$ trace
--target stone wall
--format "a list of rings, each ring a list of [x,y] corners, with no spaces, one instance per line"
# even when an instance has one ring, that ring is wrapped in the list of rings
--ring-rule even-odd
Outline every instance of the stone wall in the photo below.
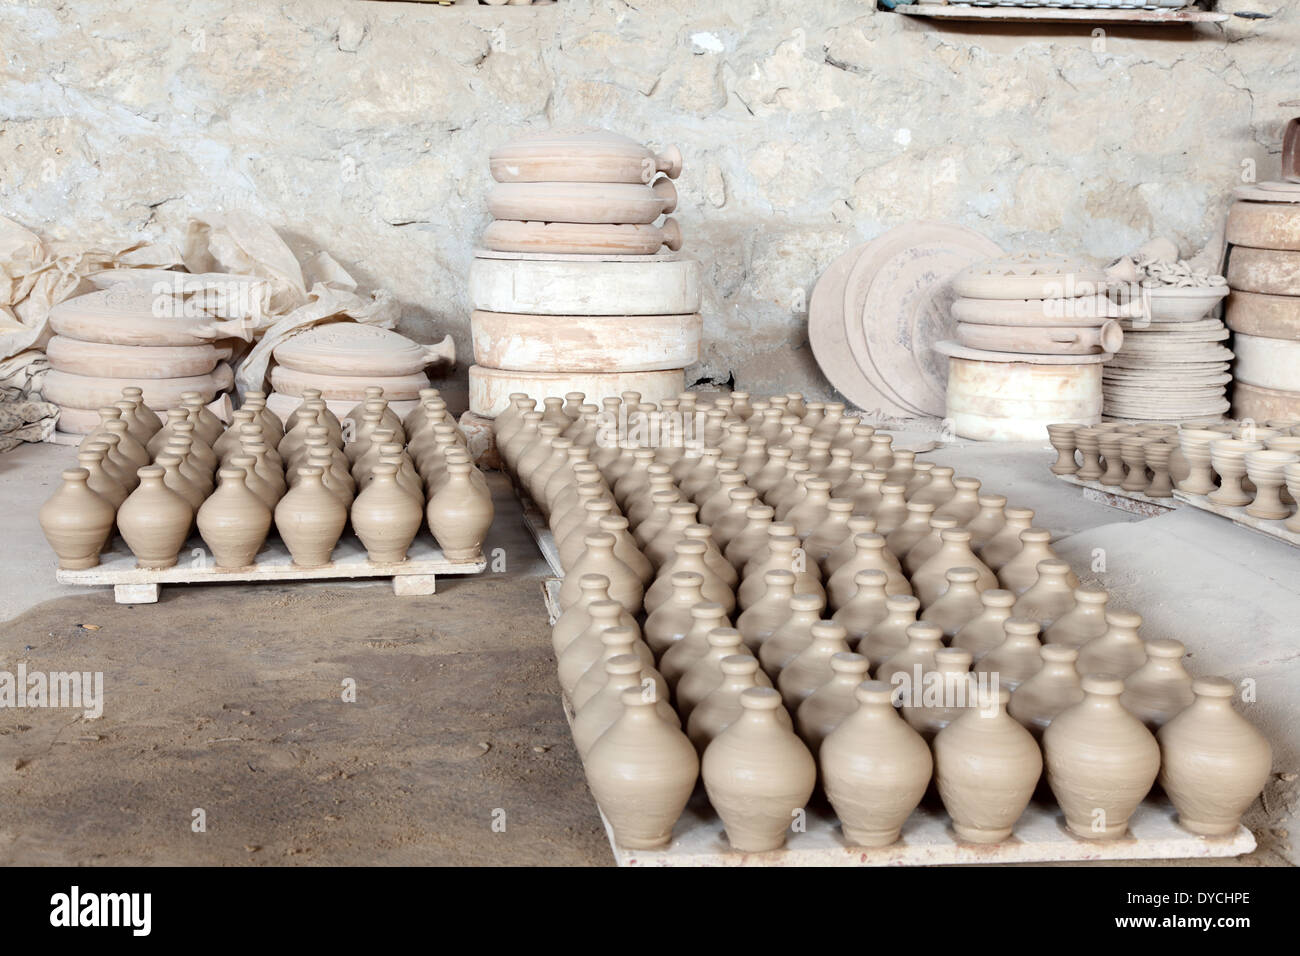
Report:
[[[1271,13],[1272,19],[1234,18],[1223,26],[1118,28],[939,25],[873,9],[873,0],[730,0],[724,4],[689,0],[560,0],[552,6],[514,7],[341,0],[46,2],[0,4],[0,211],[53,236],[159,234],[210,208],[249,209],[279,227],[300,255],[326,248],[368,287],[387,287],[404,302],[403,330],[425,340],[451,330],[465,359],[470,355],[465,280],[475,236],[487,221],[488,150],[520,131],[558,123],[589,123],[659,144],[678,142],[686,158],[679,219],[707,277],[705,353],[694,378],[711,377],[758,390],[786,387],[827,392],[807,344],[802,309],[821,270],[845,248],[910,219],[952,220],[979,229],[1009,248],[1038,245],[1107,259],[1157,233],[1169,234],[1190,253],[1215,242],[1233,185],[1254,165],[1261,179],[1276,175],[1285,100],[1300,98],[1300,4],[1278,0],[1222,0],[1221,9]]]

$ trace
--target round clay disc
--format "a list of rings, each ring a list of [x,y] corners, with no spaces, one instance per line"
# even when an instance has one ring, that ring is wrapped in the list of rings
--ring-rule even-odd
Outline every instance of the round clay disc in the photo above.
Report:
[[[1300,203],[1300,192],[1267,188],[1263,188],[1266,184],[1238,186],[1234,190],[1234,196],[1238,199],[1254,202],[1277,202]]]
[[[699,314],[651,316],[543,316],[474,311],[470,318],[476,364],[497,369],[523,371],[579,371],[600,372],[681,369],[698,362],[703,320]]]
[[[1123,333],[1118,324],[1113,321],[1101,327],[1075,328],[1060,326],[1038,328],[1034,327],[1006,327],[958,322],[956,329],[957,341],[962,345],[977,349],[1013,353],[1025,352],[1045,354],[1073,355],[1116,351],[1123,342]]]
[[[1227,300],[1224,316],[1227,326],[1233,331],[1279,339],[1300,340],[1300,297],[1271,295],[1234,290]]]
[[[955,320],[963,323],[1002,326],[1045,327],[1082,327],[1099,326],[1110,320],[1126,319],[1146,314],[1138,303],[1119,304],[1102,296],[1081,296],[1073,298],[1045,300],[1041,299],[1021,300],[980,299],[959,297],[952,302],[952,315]]]
[[[429,379],[423,372],[394,376],[349,376],[304,372],[281,365],[275,365],[271,370],[271,384],[275,391],[295,397],[301,397],[305,389],[313,388],[321,390],[323,398],[334,400],[347,400],[360,401],[366,398],[366,388],[373,386],[384,388],[384,398],[391,401],[413,400],[418,398],[420,389],[429,387]]]
[[[473,249],[473,255],[477,258],[514,261],[548,261],[589,263],[594,262],[666,262],[686,261],[691,258],[684,252],[661,250],[651,255],[631,255],[610,253],[590,254],[547,253],[508,251],[488,249],[480,246]]]
[[[1249,418],[1259,421],[1300,417],[1300,392],[1285,391],[1254,386],[1239,382],[1233,385],[1232,406],[1233,416],[1239,419]]]
[[[171,408],[179,404],[183,393],[190,391],[200,392],[205,404],[233,384],[233,372],[228,364],[220,362],[210,374],[175,378],[113,378],[76,375],[52,369],[47,372],[42,387],[42,393],[46,400],[58,405],[93,410],[122,400],[122,389],[128,387],[142,388],[144,403],[154,410]]]
[[[208,344],[192,346],[148,346],[116,345],[75,340],[58,334],[47,343],[46,352],[52,369],[73,374],[94,377],[163,379],[205,375],[213,371],[218,362],[231,357],[231,348],[218,348]]]
[[[953,294],[964,297],[987,299],[1050,299],[1096,295],[1105,288],[1108,279],[1104,272],[1089,266],[1079,259],[1053,253],[1021,252],[975,263],[962,270],[952,281]]]
[[[969,348],[954,341],[939,341],[935,346],[936,350],[949,357],[984,362],[1039,364],[1044,365],[1085,365],[1106,363],[1112,357],[1112,353],[1106,353],[1079,355],[1064,355],[994,352]]]
[[[667,260],[656,258],[622,262],[475,258],[470,265],[469,296],[471,307],[486,311],[540,315],[661,315],[692,314],[700,311],[701,295],[699,264],[691,258]]]
[[[1269,249],[1300,251],[1300,205],[1285,203],[1237,202],[1229,209],[1225,239],[1235,245]]]
[[[488,224],[481,238],[484,245],[493,250],[552,254],[639,255],[653,255],[665,246],[673,250],[680,249],[682,241],[680,228],[675,219],[667,218],[661,226],[649,225],[596,224],[556,222],[525,222],[498,220]]]
[[[660,171],[670,178],[680,176],[683,157],[674,145],[657,154],[634,140],[602,129],[578,128],[559,128],[523,137],[493,149],[489,155],[490,172],[497,182],[547,182],[564,181],[630,183],[649,183]]]
[[[279,366],[303,372],[339,376],[367,376],[384,377],[417,375],[436,360],[450,358],[454,363],[454,347],[448,342],[433,346],[422,345],[394,331],[359,322],[333,322],[315,326],[296,333],[275,346],[272,353]],[[452,349],[451,356],[445,355],[448,348]]]
[[[507,220],[576,223],[645,224],[654,222],[661,214],[670,213],[676,208],[677,194],[671,180],[663,179],[650,186],[640,184],[612,183],[539,182],[525,183],[497,183],[488,194],[488,207],[495,220]]]
[[[1268,294],[1300,296],[1300,252],[1237,247],[1233,247],[1229,256],[1227,276],[1230,286],[1235,290]]]
[[[1272,339],[1237,332],[1233,340],[1233,350],[1237,356],[1234,372],[1237,381],[1258,387],[1290,392],[1300,392],[1300,342],[1292,340]]]

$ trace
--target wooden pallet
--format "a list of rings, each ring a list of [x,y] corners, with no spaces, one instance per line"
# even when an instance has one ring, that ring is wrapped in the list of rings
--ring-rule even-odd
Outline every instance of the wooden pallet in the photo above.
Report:
[[[1061,480],[1084,489],[1082,497],[1111,507],[1144,517],[1153,517],[1174,510],[1180,506],[1179,501],[1174,498],[1153,498],[1141,493],[1126,491],[1115,486],[1104,485],[1099,482],[1080,479],[1074,475],[1055,475]]]
[[[803,832],[792,832],[782,850],[759,853],[740,853],[729,848],[722,824],[699,787],[675,827],[671,844],[664,850],[629,850],[618,846],[608,820],[600,813],[617,865],[667,867],[726,866],[916,866],[1208,858],[1240,856],[1256,849],[1254,835],[1242,825],[1230,837],[1202,838],[1179,827],[1168,799],[1146,799],[1132,816],[1129,835],[1117,841],[1095,842],[1076,838],[1066,829],[1061,811],[1053,804],[1032,801],[1015,828],[1014,838],[1000,844],[980,845],[959,842],[942,807],[921,806],[910,816],[899,842],[886,847],[868,848],[847,845],[832,810],[815,799],[807,811]],[[544,583],[543,590],[551,623],[558,620],[560,579],[552,578]],[[573,711],[567,696],[562,700],[566,717],[572,726]]]
[[[191,537],[182,550],[177,565],[164,569],[143,569],[136,567],[135,559],[120,537],[114,539],[112,551],[101,555],[101,564],[86,570],[58,570],[55,577],[60,583],[83,586],[112,585],[116,604],[156,604],[162,584],[211,584],[241,582],[312,581],[347,579],[392,578],[394,593],[399,596],[433,595],[438,575],[461,575],[481,573],[486,569],[486,558],[455,562],[446,558],[429,533],[423,530],[413,543],[406,561],[400,564],[372,564],[358,538],[349,529],[336,546],[331,564],[316,568],[295,567],[287,548],[277,536],[270,536],[251,567],[224,570],[215,566],[210,552],[197,535]]]
[[[1285,529],[1285,519],[1263,519],[1247,514],[1245,507],[1232,507],[1219,505],[1211,501],[1204,495],[1197,495],[1175,490],[1175,498],[1195,508],[1227,518],[1239,526],[1283,542],[1292,546],[1300,548],[1300,534]]]

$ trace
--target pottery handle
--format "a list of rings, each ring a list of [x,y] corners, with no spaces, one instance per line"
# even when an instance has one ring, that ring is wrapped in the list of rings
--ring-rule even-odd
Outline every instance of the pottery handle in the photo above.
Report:
[[[1123,328],[1118,322],[1112,320],[1106,322],[1097,329],[1097,344],[1105,352],[1114,353],[1119,351],[1122,346],[1124,337]]]
[[[677,221],[670,217],[665,220],[660,228],[663,239],[663,244],[668,247],[671,251],[678,251],[682,246],[683,239],[680,227]]]
[[[669,179],[676,179],[681,174],[683,166],[682,154],[676,145],[669,145],[662,152],[655,156],[656,170],[664,172]]]
[[[1056,328],[1049,331],[1049,337],[1052,342],[1060,344],[1070,345],[1081,343],[1081,336],[1077,331],[1068,329]]]
[[[676,209],[678,198],[678,193],[672,181],[666,178],[657,180],[651,187],[652,191],[663,203],[662,213],[671,213]]]
[[[456,365],[456,350],[454,341],[448,333],[440,342],[427,346],[424,350],[424,357],[426,361],[426,366],[445,365],[450,368]]]
[[[228,360],[232,357],[234,349],[229,346],[224,346],[220,347],[214,347],[215,356],[220,361]]]

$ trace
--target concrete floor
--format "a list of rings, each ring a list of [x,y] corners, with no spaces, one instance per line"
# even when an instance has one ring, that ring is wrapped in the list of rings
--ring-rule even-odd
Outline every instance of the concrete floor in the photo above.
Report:
[[[520,523],[517,506],[501,476],[494,476],[498,519],[487,547],[504,549],[506,569],[474,578],[446,578],[435,596],[394,599],[389,583],[165,587],[156,606],[115,606],[108,589],[70,589],[53,582],[53,559],[36,524],[36,512],[75,450],[38,444],[0,455],[0,669],[103,671],[106,707],[98,721],[55,710],[0,711],[0,864],[608,864],[612,859],[561,711],[540,588],[547,569]],[[1114,603],[1144,613],[1147,637],[1173,636],[1188,645],[1192,672],[1256,680],[1259,700],[1243,709],[1272,739],[1276,774],[1247,819],[1261,846],[1243,865],[1292,864],[1300,747],[1293,729],[1300,720],[1300,553],[1192,508],[1144,520],[1086,499],[1049,473],[1047,446],[954,443],[927,455],[1038,511],[1038,522],[1058,533],[1057,549],[1080,573],[1112,590]],[[899,447],[918,447],[928,435],[901,433]],[[340,699],[346,678],[356,680],[357,703]],[[203,809],[207,831],[194,833],[194,810]],[[1086,574],[1099,548],[1107,570]]]

